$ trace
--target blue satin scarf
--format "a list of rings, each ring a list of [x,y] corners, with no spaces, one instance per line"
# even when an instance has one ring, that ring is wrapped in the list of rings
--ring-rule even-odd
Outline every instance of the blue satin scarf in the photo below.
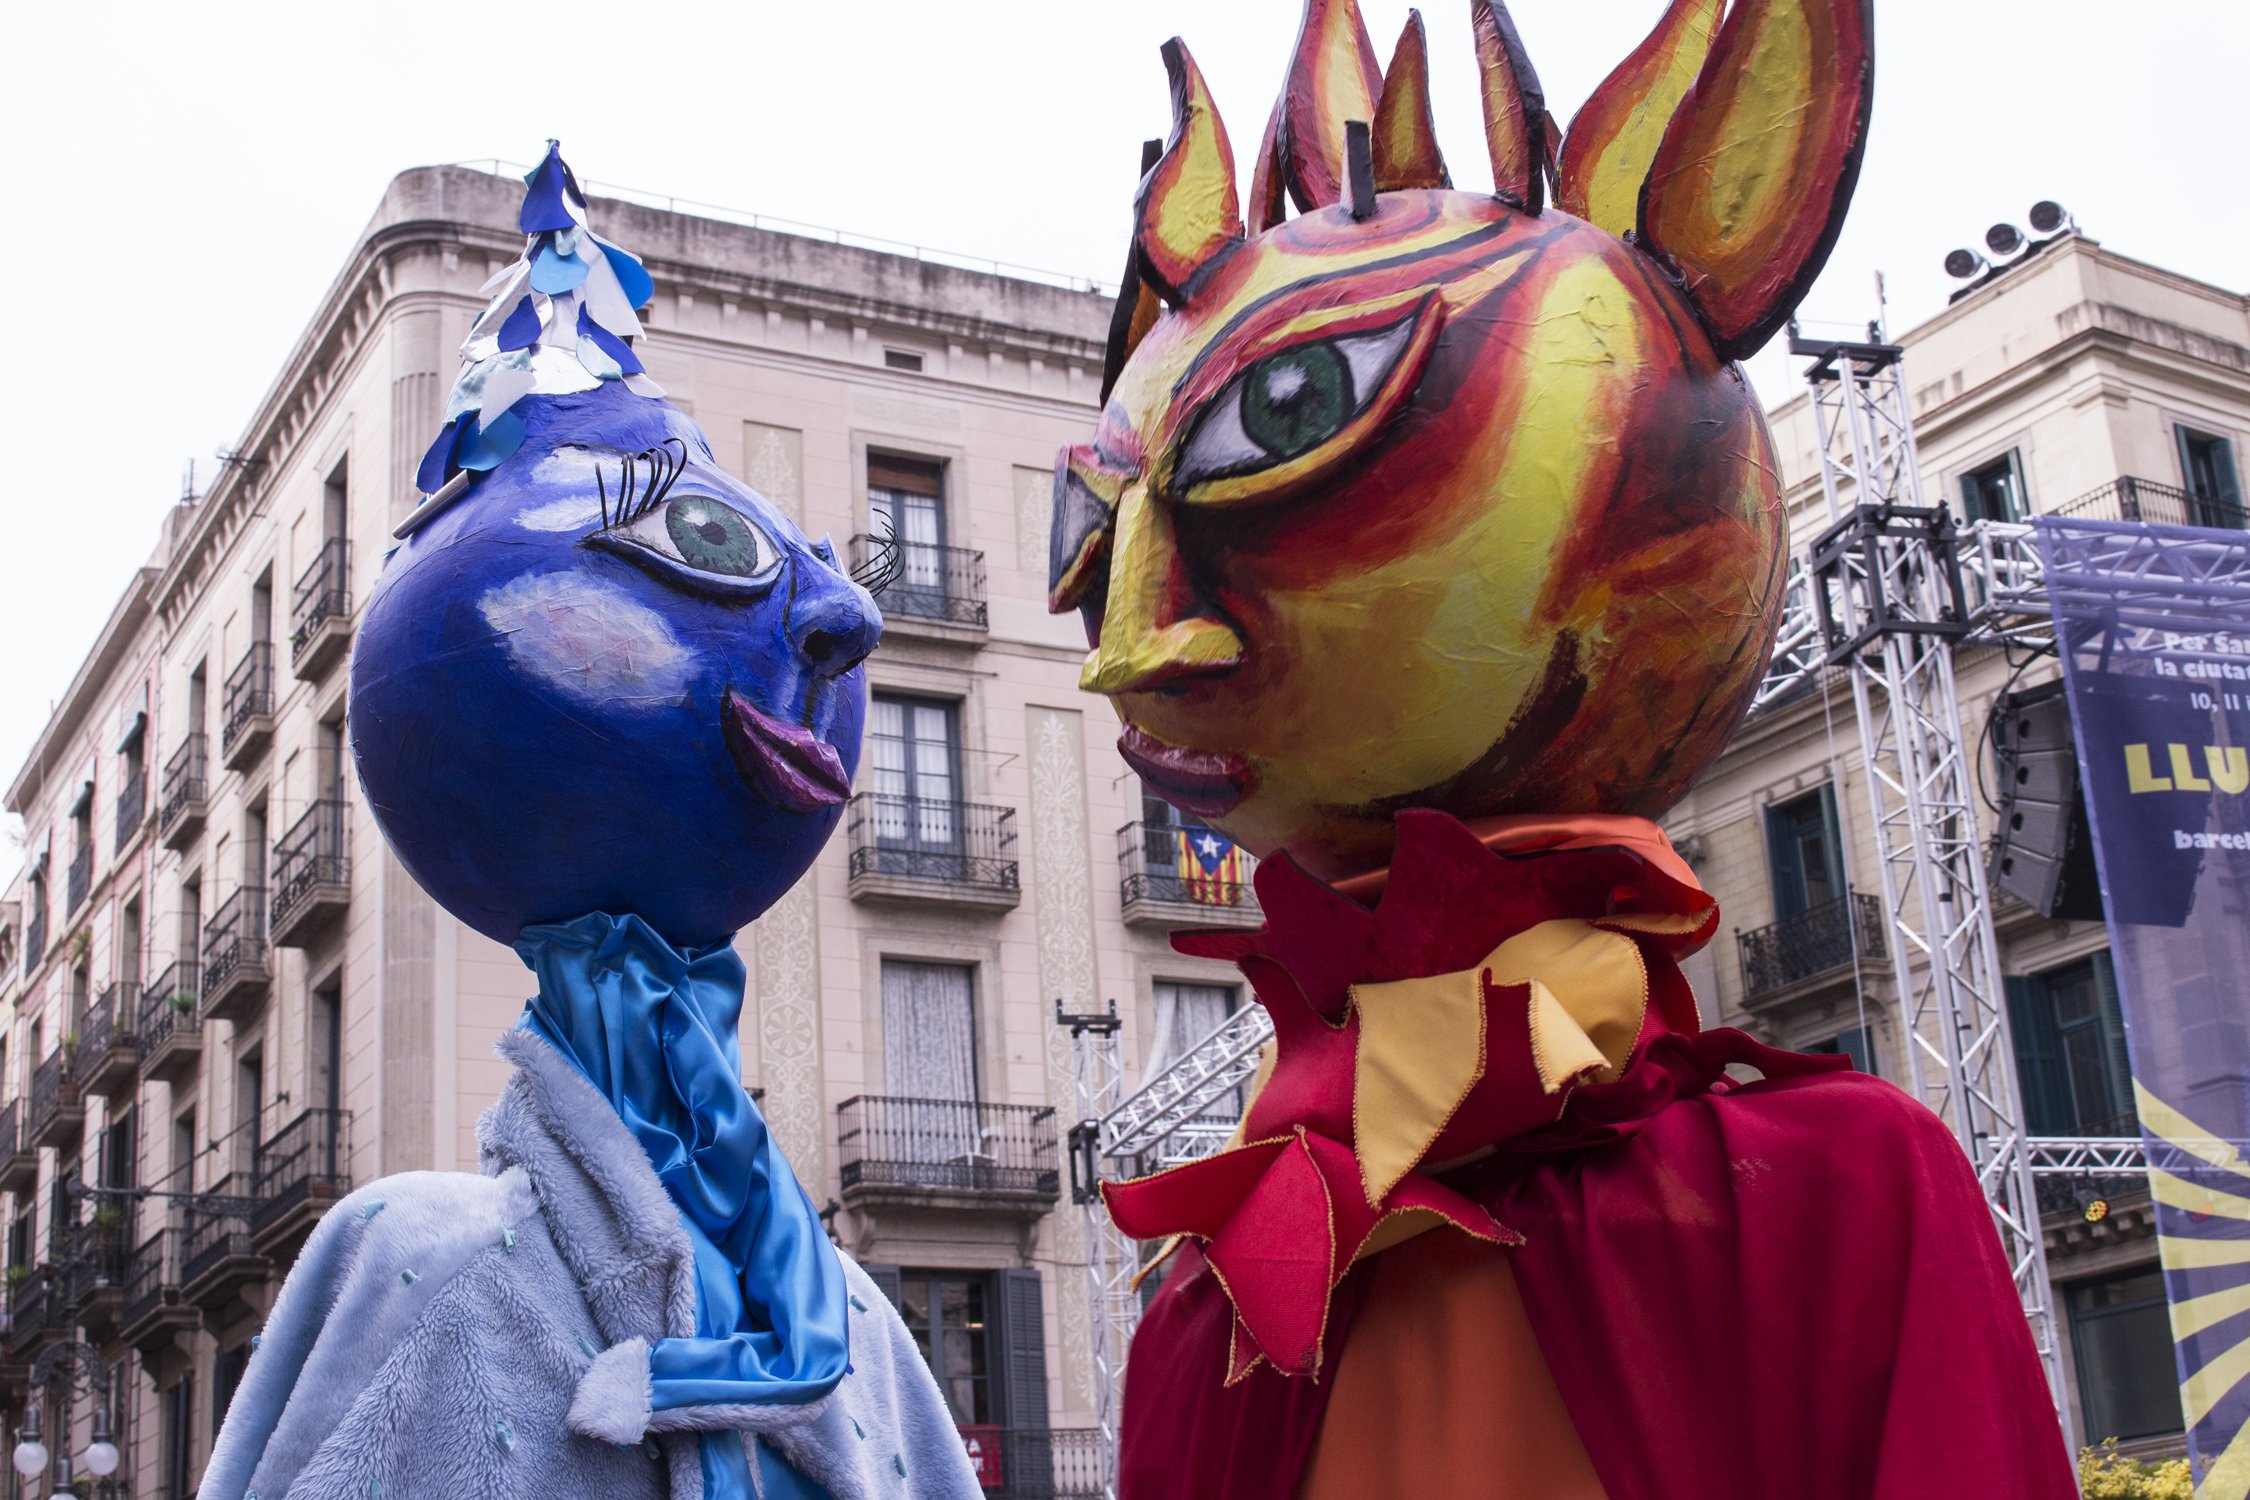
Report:
[[[695,1338],[663,1338],[650,1348],[652,1409],[664,1410],[718,1403],[803,1404],[825,1397],[848,1371],[847,1294],[840,1262],[808,1197],[742,1085],[738,1033],[746,970],[729,944],[680,952],[637,917],[593,913],[572,921],[525,928],[514,947],[540,981],[521,1022],[569,1058],[616,1110],[641,1145],[679,1211],[694,1253],[698,1299]],[[752,1491],[743,1442],[731,1432],[704,1434],[702,1457],[707,1500],[747,1500]]]

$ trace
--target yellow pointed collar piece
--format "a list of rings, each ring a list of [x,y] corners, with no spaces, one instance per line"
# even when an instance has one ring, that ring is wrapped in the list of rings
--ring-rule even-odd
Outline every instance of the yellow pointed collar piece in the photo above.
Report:
[[[1542,1087],[1555,1101],[1558,1116],[1571,1086],[1590,1077],[1608,1081],[1620,1073],[1645,1017],[1650,990],[1643,956],[1632,939],[1582,919],[1543,922],[1509,938],[1472,968],[1448,974],[1351,987],[1351,1003],[1360,1021],[1353,1100],[1355,1144],[1368,1203],[1379,1204],[1422,1160],[1484,1075],[1487,1053],[1485,986],[1525,988],[1534,1064]]]

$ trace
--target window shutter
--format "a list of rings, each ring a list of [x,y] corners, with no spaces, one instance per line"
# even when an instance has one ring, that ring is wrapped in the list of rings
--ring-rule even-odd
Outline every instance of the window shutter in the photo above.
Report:
[[[902,1303],[902,1280],[901,1269],[897,1264],[863,1263],[861,1269],[891,1304],[896,1311]]]
[[[2128,1120],[2137,1120],[2137,1109],[2113,957],[2107,949],[2093,955],[2091,963],[2099,1012],[2106,1080],[2112,1104],[2111,1116]]]
[[[2077,1124],[2052,1003],[2045,984],[2037,977],[2004,977],[2018,1073],[2024,1101],[2024,1128],[2031,1134],[2066,1135],[2075,1133]]]
[[[1776,919],[1801,914],[1807,908],[1807,895],[1801,861],[1801,848],[1795,837],[1788,817],[1781,807],[1769,805],[1764,812],[1768,844],[1769,874]]]
[[[1052,1494],[1053,1481],[1044,1334],[1042,1279],[1037,1269],[1004,1269],[996,1274],[1002,1317],[1002,1404],[999,1412],[1009,1431],[1005,1451],[1008,1468],[1005,1478],[1012,1492],[1029,1495]]]
[[[936,496],[941,494],[942,466],[937,462],[881,453],[869,453],[867,460],[867,481],[870,486],[910,494]]]

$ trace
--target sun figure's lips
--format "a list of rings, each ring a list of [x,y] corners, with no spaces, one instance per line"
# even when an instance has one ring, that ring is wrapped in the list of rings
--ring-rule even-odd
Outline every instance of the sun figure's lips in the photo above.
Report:
[[[1199,751],[1167,745],[1129,724],[1119,738],[1118,749],[1125,760],[1160,797],[1190,815],[1215,818],[1230,812],[1255,786],[1255,777],[1247,757],[1237,752]]]
[[[723,724],[727,748],[740,774],[767,800],[790,811],[805,813],[838,806],[849,798],[852,787],[837,750],[808,729],[783,722],[764,713],[739,692],[728,689]]]

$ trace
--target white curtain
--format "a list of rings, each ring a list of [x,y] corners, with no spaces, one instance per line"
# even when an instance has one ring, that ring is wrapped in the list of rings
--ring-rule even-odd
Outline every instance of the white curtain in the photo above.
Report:
[[[1235,990],[1229,986],[1158,981],[1152,988],[1156,1011],[1151,1046],[1143,1065],[1142,1081],[1144,1085],[1217,1029],[1235,1008]]]
[[[886,960],[881,970],[885,1048],[885,1090],[894,1097],[971,1102],[978,1098],[971,971],[967,966]]]

